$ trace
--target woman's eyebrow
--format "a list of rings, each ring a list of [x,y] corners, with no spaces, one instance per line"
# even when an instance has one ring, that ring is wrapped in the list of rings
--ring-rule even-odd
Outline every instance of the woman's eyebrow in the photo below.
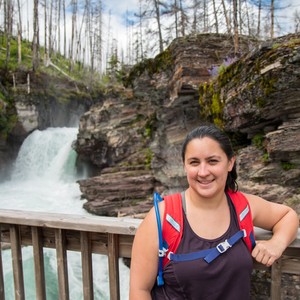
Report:
[[[206,158],[207,159],[213,159],[211,158],[217,159],[221,159],[221,156],[217,155],[212,155]]]

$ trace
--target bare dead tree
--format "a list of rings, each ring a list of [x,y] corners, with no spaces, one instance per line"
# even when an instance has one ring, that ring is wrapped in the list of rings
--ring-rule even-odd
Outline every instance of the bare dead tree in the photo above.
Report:
[[[48,22],[49,23],[48,28],[48,52],[50,58],[52,56],[53,48],[52,42],[53,38],[53,6],[53,0],[50,0],[49,4],[50,4],[49,10],[50,8],[50,10]]]
[[[61,52],[61,30],[60,26],[61,22],[61,0],[59,0],[58,2],[58,6],[57,23],[58,27],[57,25],[58,42],[57,41],[58,45],[57,49],[60,54]]]
[[[238,53],[239,45],[239,36],[238,23],[237,19],[238,15],[237,2],[237,0],[233,0],[233,16],[234,34],[234,51],[236,55]]]
[[[160,14],[160,1],[156,0],[153,0],[153,2],[155,9],[155,16],[157,23],[158,28],[159,44],[159,48],[160,52],[163,52],[164,47],[163,46],[163,41],[162,30]]]
[[[102,35],[102,27],[103,23],[102,19],[103,19],[102,13],[103,9],[102,5],[102,1],[98,1],[96,5],[93,10],[92,17],[92,24],[94,24],[94,30],[93,37],[94,35],[93,41],[93,45],[91,51],[91,60],[94,61],[92,64],[93,65],[95,70],[98,70],[99,73],[102,73],[102,48],[103,44]]]
[[[271,29],[270,36],[272,40],[274,37],[274,0],[271,0],[271,6],[270,10],[271,14],[271,26],[270,31]]]
[[[232,33],[232,29],[230,19],[228,15],[228,12],[226,7],[225,2],[226,1],[222,0],[223,13],[225,18],[227,31],[230,35]]]
[[[64,36],[63,51],[64,56],[66,56],[66,52],[67,54],[66,49],[66,9],[65,0],[63,0],[63,17],[64,27],[63,25],[64,31]]]
[[[77,40],[76,44],[76,50],[75,57],[74,57],[76,61],[79,61],[80,55],[80,51],[82,44],[81,36],[83,28],[85,27],[88,31],[89,25],[86,17],[87,15],[87,10],[89,6],[88,0],[86,0],[84,8],[84,10],[80,27],[78,34],[78,36],[76,35]],[[88,41],[89,34],[87,33],[88,35],[86,36]],[[83,57],[84,59],[84,56]]]
[[[203,30],[204,32],[208,32],[208,5],[207,0],[203,0]]]
[[[262,1],[260,0],[258,2],[258,17],[257,32],[257,36],[259,37],[261,33],[261,15],[262,5]]]
[[[181,35],[184,36],[186,35],[186,29],[188,21],[188,17],[186,12],[183,6],[183,0],[179,0],[180,16],[180,23],[181,31]]]
[[[251,33],[251,27],[250,22],[249,11],[247,3],[247,1],[245,1],[245,11],[247,23],[247,28],[248,34],[250,37]]]
[[[10,60],[10,50],[12,34],[13,16],[13,1],[8,0],[10,1],[4,1],[5,11],[5,27],[6,45],[6,64],[7,66]]]
[[[33,57],[32,62],[33,70],[35,71],[38,69],[39,65],[39,27],[38,10],[39,2],[38,0],[34,0],[33,17],[33,47],[32,45],[33,51]]]
[[[18,15],[19,19],[17,26],[18,38],[18,63],[20,64],[22,60],[22,24],[21,11],[20,0],[17,0],[18,11]]]
[[[144,51],[143,42],[144,38],[143,29],[143,24],[146,13],[143,9],[142,6],[142,0],[139,0],[139,9],[138,13],[135,13],[134,15],[138,20],[138,31],[136,34],[137,39],[136,40],[136,57],[137,61],[145,59],[144,58]]]
[[[17,0],[18,14],[18,29],[20,30],[18,30],[21,37],[22,40],[22,22],[21,13],[21,9],[20,0]]]
[[[47,0],[44,0],[44,45],[44,65],[47,66],[48,66],[49,60],[48,46],[47,39],[48,34],[47,29]]]
[[[212,1],[213,5],[213,11],[215,22],[214,22],[216,33],[219,33],[219,29],[218,24],[219,26],[218,16],[216,6],[215,0]]]
[[[239,22],[238,20],[239,30],[239,34],[242,34],[243,32],[243,23],[242,8],[242,4],[243,0],[239,0],[238,3],[238,18]]]
[[[77,0],[71,0],[72,12],[72,23],[71,36],[70,49],[70,54],[69,56],[71,60],[70,69],[70,71],[73,71],[74,59],[74,51],[76,39],[76,33],[77,15]]]
[[[299,33],[300,31],[300,14],[298,10],[296,8],[296,12],[295,10],[293,17],[294,17],[294,19],[295,33]]]

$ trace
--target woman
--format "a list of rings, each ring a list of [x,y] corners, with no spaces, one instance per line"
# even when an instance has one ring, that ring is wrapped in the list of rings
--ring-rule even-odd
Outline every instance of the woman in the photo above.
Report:
[[[257,261],[267,266],[271,266],[282,254],[285,249],[296,237],[299,224],[298,217],[294,210],[284,205],[273,203],[254,195],[243,193],[249,204],[254,226],[273,231],[271,240],[257,241],[256,245],[250,253],[242,238],[227,251],[209,263],[202,258],[186,261],[170,261],[164,268],[163,275],[164,285],[158,286],[156,282],[158,267],[158,234],[155,210],[151,209],[149,213],[138,228],[133,244],[130,277],[130,300],[163,299],[198,299],[231,299],[250,299],[250,280],[252,268],[252,257]],[[182,195],[185,209],[183,215],[183,233],[176,253],[183,254],[207,249],[218,248],[219,244],[230,238],[233,234],[240,230],[235,208],[227,192],[237,192],[235,156],[228,137],[216,127],[211,125],[198,127],[188,134],[182,148],[182,157],[189,187]],[[164,221],[165,200],[159,204],[160,217],[164,227]]]

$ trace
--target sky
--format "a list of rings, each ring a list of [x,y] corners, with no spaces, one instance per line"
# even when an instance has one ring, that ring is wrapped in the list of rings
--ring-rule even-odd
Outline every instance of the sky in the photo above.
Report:
[[[126,50],[128,43],[128,34],[126,26],[126,11],[132,16],[134,12],[138,12],[139,8],[139,0],[101,0],[104,8],[103,14],[104,24],[103,30],[104,34],[104,39],[108,40],[108,30],[109,18],[110,20],[110,24],[111,32],[109,32],[109,40],[116,39],[118,48]],[[293,15],[296,10],[298,10],[300,15],[300,0],[275,0],[275,3],[279,3],[281,7],[286,4],[287,8],[280,11],[280,18],[277,18],[277,22],[281,25],[281,35],[285,35],[294,31],[293,20]],[[32,24],[33,0],[21,0],[20,2],[24,11],[23,18],[27,20],[22,21],[24,25],[27,21],[32,31]],[[43,25],[40,23],[40,39],[42,44],[44,39],[41,35],[43,35]],[[71,15],[69,15],[68,22],[69,32],[71,27]],[[33,35],[31,30],[26,37],[31,38]],[[151,20],[150,26],[152,24],[156,25],[156,20]],[[43,13],[40,11],[40,22],[43,18]],[[2,7],[0,10],[0,18],[1,24],[3,19],[1,16]],[[193,0],[184,0],[183,3],[191,2]],[[109,47],[105,48],[104,46],[103,52],[105,52]],[[70,2],[70,0],[66,0],[66,4]],[[271,0],[262,0],[266,2]],[[131,19],[134,20],[133,16]],[[70,37],[69,33],[68,37]]]
[[[126,11],[131,12],[133,11],[137,12],[139,7],[139,0],[102,0],[104,8],[104,13],[106,16],[106,20],[108,20],[108,12],[111,11],[111,19],[112,33],[113,37],[117,39],[121,45],[122,44],[126,43]],[[280,25],[282,29],[281,33],[277,35],[284,35],[294,31],[293,17],[294,11],[298,10],[300,15],[300,0],[275,0],[275,5],[282,7],[286,6],[286,9],[278,11],[278,15],[280,15],[276,20]],[[187,2],[190,0],[186,0],[183,2]],[[270,0],[265,1],[270,2]]]

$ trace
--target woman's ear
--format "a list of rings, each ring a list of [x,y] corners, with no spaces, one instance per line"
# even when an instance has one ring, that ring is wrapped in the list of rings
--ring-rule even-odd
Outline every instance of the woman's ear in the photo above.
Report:
[[[231,172],[233,168],[236,161],[236,156],[233,156],[229,161],[228,168],[228,172]]]

